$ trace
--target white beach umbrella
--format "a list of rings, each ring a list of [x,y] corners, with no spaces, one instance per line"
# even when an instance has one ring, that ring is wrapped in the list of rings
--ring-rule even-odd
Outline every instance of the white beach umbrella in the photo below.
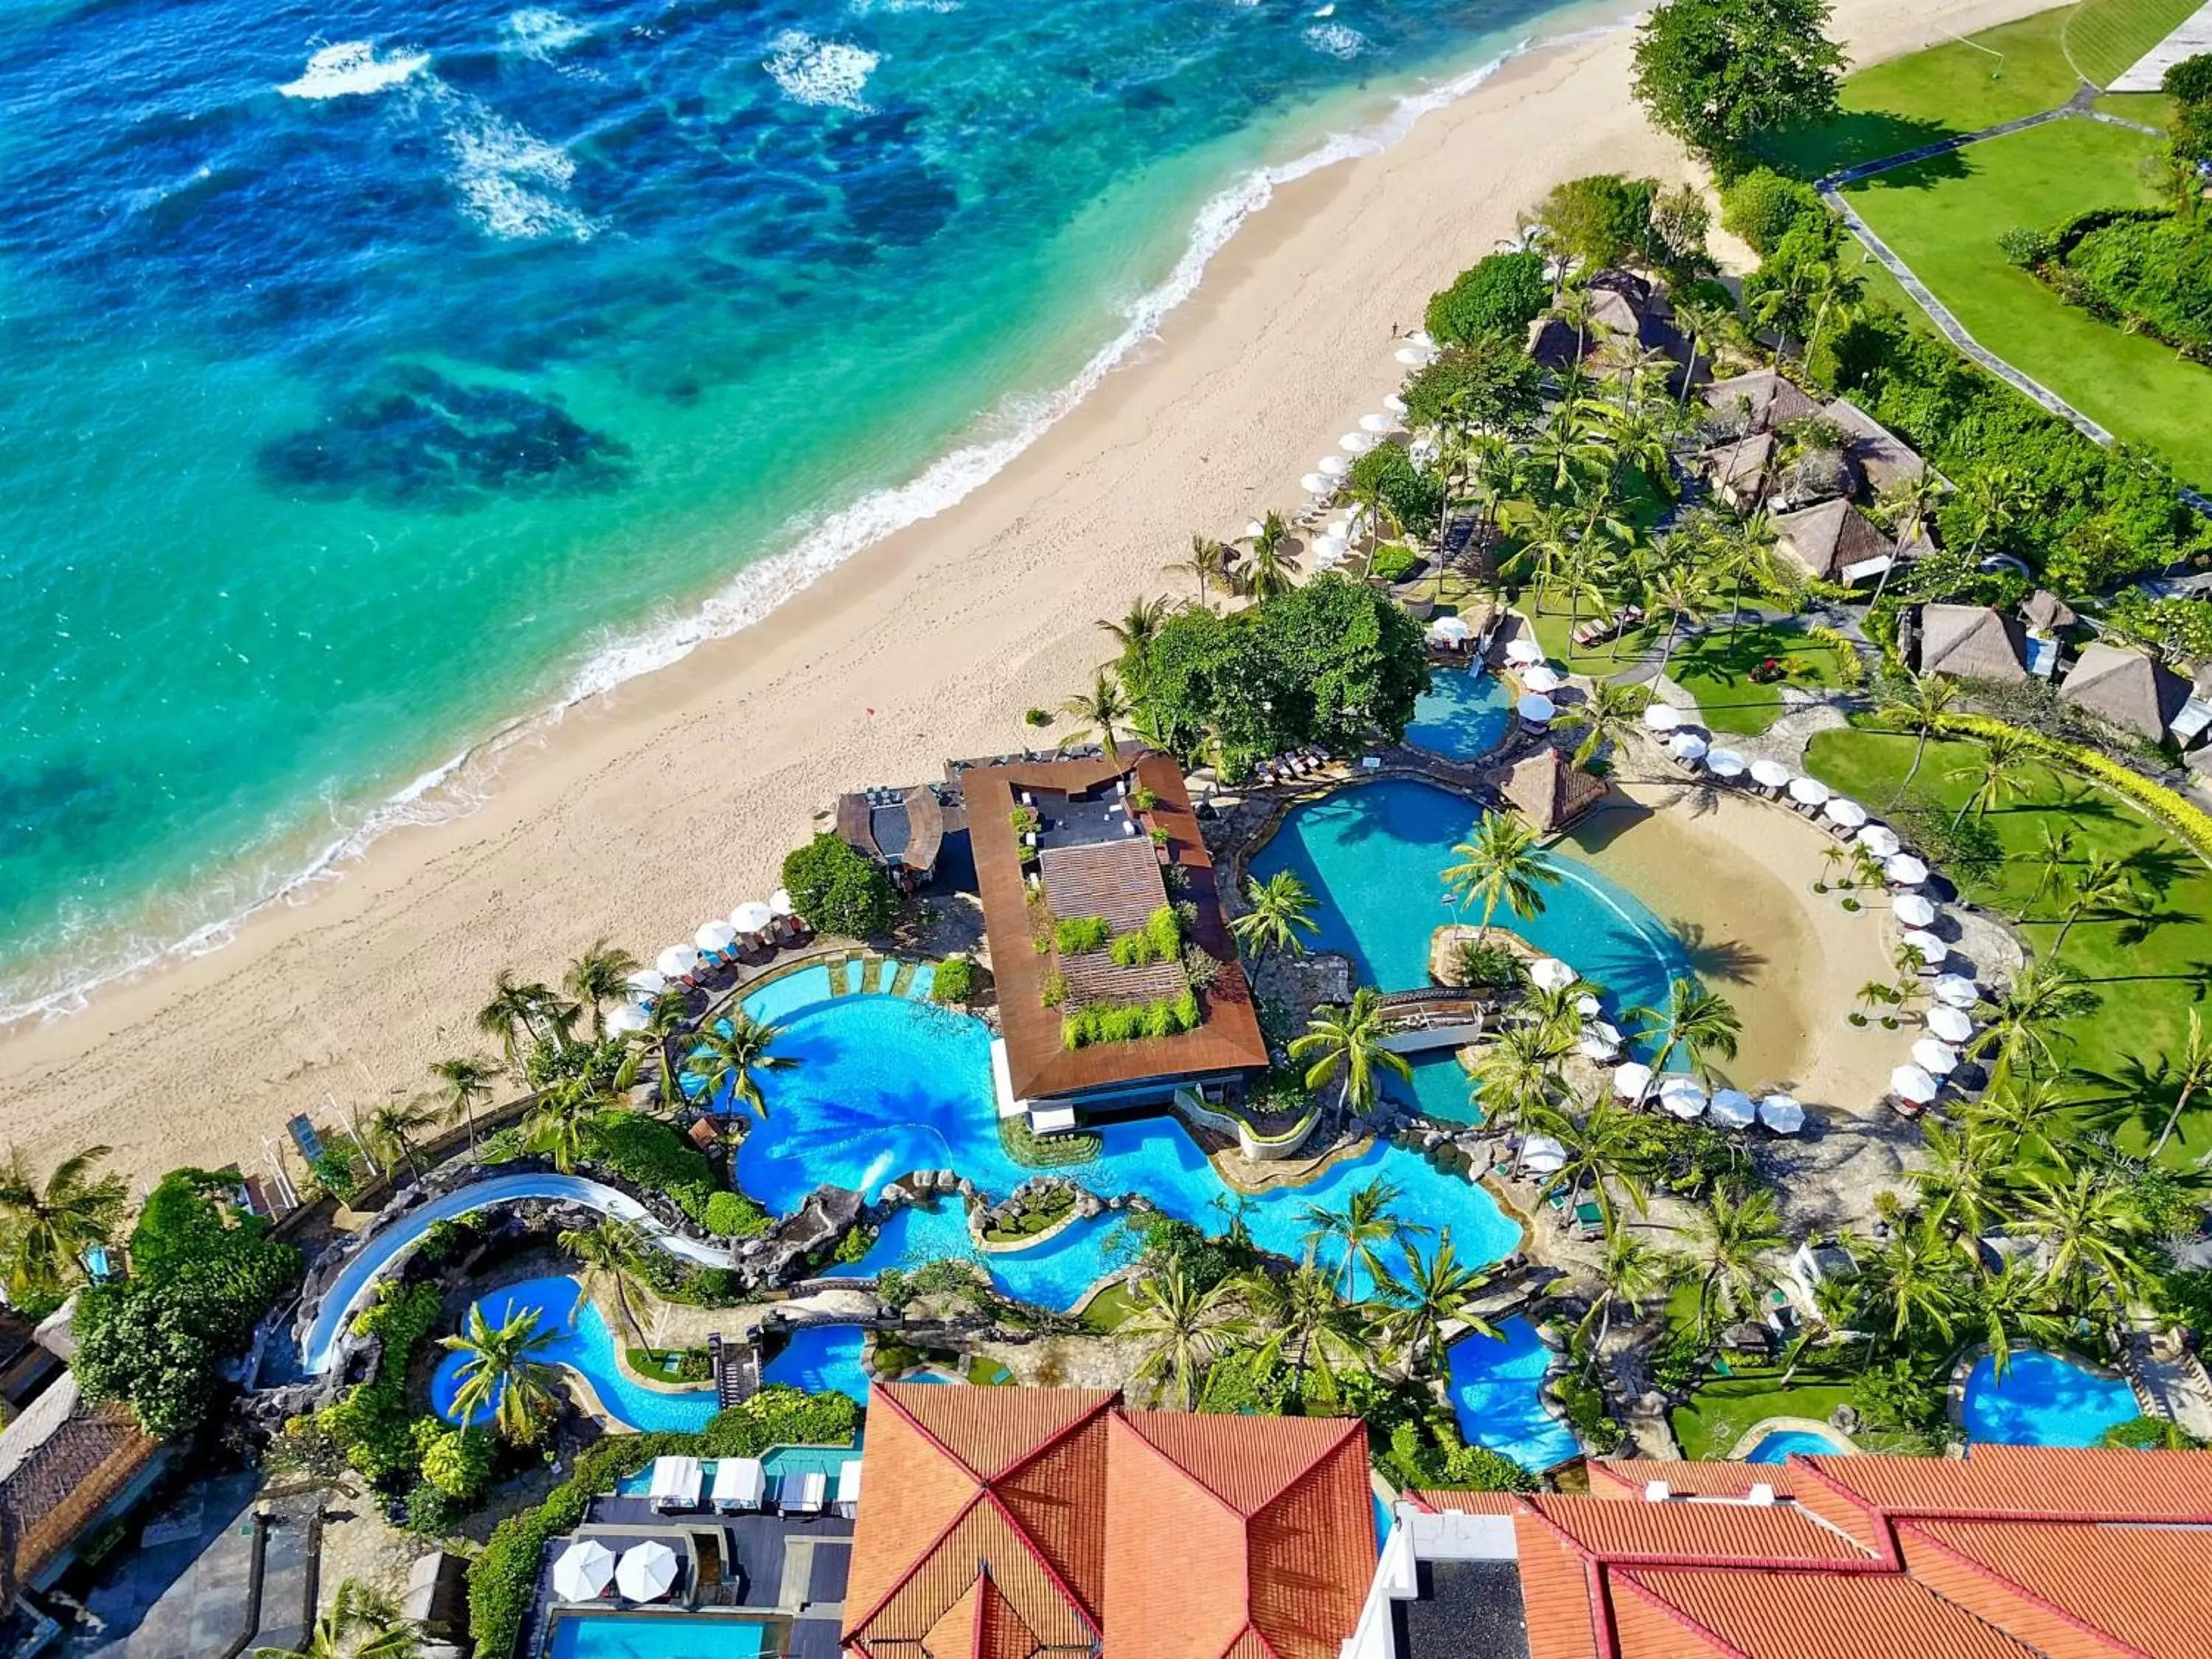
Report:
[[[655,960],[655,969],[668,979],[676,980],[692,972],[697,964],[699,953],[696,946],[689,945],[672,945],[660,951]]]
[[[769,927],[775,919],[775,912],[771,904],[753,901],[738,905],[731,914],[730,923],[738,933],[746,934],[756,933]]]
[[[1574,1006],[1577,1013],[1587,1018],[1597,1015],[1601,1010],[1601,1002],[1595,995],[1586,994],[1577,996]],[[1619,1036],[1616,1030],[1613,1035],[1617,1041]]]
[[[1946,1076],[1956,1069],[1960,1054],[1955,1048],[1931,1037],[1916,1041],[1911,1051],[1912,1061],[1932,1076]]]
[[[1890,1077],[1891,1091],[1903,1100],[1917,1104],[1925,1104],[1934,1100],[1940,1091],[1940,1086],[1930,1074],[1918,1065],[1908,1064],[1893,1068]]]
[[[634,1004],[622,1004],[609,1011],[605,1019],[605,1030],[608,1034],[619,1036],[641,1031],[646,1029],[648,1020],[646,1013]]]
[[[649,968],[641,969],[629,975],[625,981],[626,988],[634,994],[647,999],[657,996],[667,988],[667,976],[657,969]]]
[[[1377,441],[1370,434],[1357,431],[1342,434],[1338,441],[1339,448],[1352,455],[1360,455],[1375,447]]]
[[[1753,762],[1748,769],[1753,781],[1765,788],[1782,789],[1790,783],[1790,774],[1785,767],[1770,759],[1761,758]]]
[[[1524,688],[1528,691],[1540,694],[1548,694],[1559,689],[1565,683],[1564,678],[1546,664],[1539,663],[1526,669],[1520,676]]]
[[[1601,1019],[1593,1019],[1585,1024],[1583,1030],[1585,1035],[1594,1036],[1601,1041],[1618,1046],[1623,1040],[1623,1034],[1618,1026],[1610,1022]],[[1590,997],[1577,998],[1578,1011],[1581,1003],[1595,1001]]]
[[[1332,493],[1337,486],[1335,480],[1318,472],[1310,472],[1300,477],[1300,487],[1309,494],[1315,495],[1327,495]]]
[[[1704,760],[1709,751],[1709,744],[1705,738],[1694,732],[1676,731],[1669,739],[1669,750],[1676,759],[1686,762]]]
[[[1928,1010],[1924,1017],[1926,1025],[1934,1036],[1942,1042],[1954,1045],[1962,1044],[1970,1039],[1973,1030],[1973,1023],[1970,1015],[1960,1008],[1940,1004]]]
[[[1589,1030],[1579,1038],[1577,1046],[1578,1054],[1595,1062],[1606,1063],[1616,1059],[1620,1050],[1618,1041],[1608,1041],[1594,1030]]]
[[[1361,416],[1358,424],[1364,432],[1378,434],[1387,434],[1396,428],[1396,422],[1389,413],[1371,413]]]
[[[1652,1076],[1650,1067],[1641,1062],[1629,1061],[1620,1066],[1613,1074],[1613,1085],[1616,1094],[1621,1098],[1632,1100],[1645,1091],[1650,1083]]]
[[[1548,698],[1540,695],[1530,694],[1522,697],[1516,705],[1516,710],[1521,719],[1536,726],[1547,725],[1557,714],[1557,706]]]
[[[1856,830],[1866,824],[1868,815],[1865,809],[1854,800],[1840,796],[1831,796],[1823,807],[1823,815],[1831,822],[1844,829]]]
[[[574,1602],[593,1601],[603,1596],[616,1571],[617,1558],[612,1550],[595,1539],[574,1542],[555,1560],[550,1580],[556,1595],[564,1601]]]
[[[617,1589],[626,1599],[643,1602],[656,1601],[667,1595],[673,1587],[678,1575],[678,1559],[672,1548],[664,1542],[651,1541],[636,1545],[622,1553],[615,1574]]]
[[[1931,988],[1933,996],[1939,1003],[1956,1008],[1971,1009],[1983,1000],[1978,987],[1971,978],[1959,975],[1944,975],[1935,980]]]
[[[1927,963],[1940,963],[1949,955],[1949,946],[1936,935],[1924,930],[1911,930],[1904,934],[1901,942]]]
[[[1553,992],[1563,989],[1575,982],[1580,976],[1570,965],[1557,958],[1546,957],[1539,959],[1528,969],[1530,981],[1543,991]]]
[[[736,937],[737,930],[729,921],[715,919],[702,924],[695,933],[694,941],[702,953],[714,953],[726,949]]]
[[[768,902],[773,916],[788,916],[794,913],[791,896],[787,889],[779,887],[772,892]]]
[[[1265,533],[1265,526],[1260,520],[1249,520],[1242,534],[1245,539],[1255,539]]]
[[[1434,349],[1437,343],[1431,334],[1425,330],[1418,330],[1411,332],[1407,337],[1411,343],[1425,349]]]
[[[1792,799],[1808,806],[1821,806],[1831,799],[1831,792],[1827,786],[1817,780],[1808,776],[1796,776],[1789,781],[1788,790]]]
[[[1504,654],[1508,663],[1522,666],[1531,665],[1543,662],[1545,654],[1542,647],[1534,640],[1525,637],[1516,637],[1505,646]]]
[[[1522,1146],[1521,1163],[1524,1169],[1537,1174],[1553,1174],[1563,1168],[1566,1161],[1565,1149],[1559,1140],[1547,1135],[1534,1134],[1526,1138]]]
[[[1471,638],[1472,631],[1465,618],[1457,615],[1445,615],[1435,618],[1430,623],[1427,631],[1430,640],[1439,643],[1462,644]]]
[[[1937,912],[1935,904],[1923,896],[1917,893],[1904,893],[1897,896],[1893,903],[1893,910],[1899,921],[1909,928],[1925,928],[1932,926],[1936,918]]]
[[[1402,416],[1409,413],[1409,406],[1407,400],[1395,392],[1387,396],[1383,400],[1384,407],[1393,414]]]
[[[1316,562],[1333,563],[1342,560],[1349,552],[1349,544],[1341,535],[1330,534],[1317,537],[1312,544],[1312,552]]]
[[[1680,711],[1671,705],[1656,702],[1647,705],[1643,713],[1642,719],[1644,727],[1650,732],[1662,733],[1674,732],[1683,723]]]
[[[1929,872],[1924,862],[1911,854],[1900,853],[1887,857],[1883,866],[1885,878],[1891,883],[1902,886],[1915,886],[1927,881]]]
[[[1396,362],[1411,368],[1425,366],[1432,360],[1435,353],[1413,346],[1405,346],[1397,349],[1393,355]]]
[[[1709,1112],[1712,1121],[1724,1127],[1741,1128],[1749,1127],[1756,1117],[1756,1109],[1750,1097],[1745,1092],[1731,1088],[1723,1088],[1714,1091],[1711,1100]]]
[[[1705,760],[1708,769],[1716,775],[1724,779],[1740,776],[1747,770],[1747,763],[1738,752],[1724,748],[1714,748],[1708,751]]]
[[[1350,462],[1341,456],[1331,454],[1323,456],[1316,464],[1316,471],[1334,478],[1340,479],[1351,471]]]
[[[1795,1134],[1802,1127],[1804,1118],[1803,1108],[1794,1097],[1783,1094],[1773,1094],[1762,1098],[1758,1104],[1759,1117],[1766,1127],[1778,1133]]]
[[[1869,824],[1858,830],[1855,838],[1858,844],[1864,847],[1871,855],[1878,859],[1887,859],[1898,854],[1901,845],[1894,831],[1882,824]]]
[[[1663,1109],[1680,1119],[1687,1120],[1699,1116],[1707,1108],[1707,1097],[1704,1089],[1692,1079],[1680,1076],[1670,1078],[1660,1085],[1659,1100]]]

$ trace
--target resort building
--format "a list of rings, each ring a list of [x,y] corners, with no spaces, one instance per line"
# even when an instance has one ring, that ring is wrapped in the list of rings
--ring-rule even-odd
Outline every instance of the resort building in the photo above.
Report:
[[[836,805],[835,822],[837,836],[889,872],[902,890],[912,891],[934,879],[948,831],[960,828],[957,805],[948,809],[945,789],[926,784],[901,788],[874,788],[841,794]]]
[[[1844,434],[1846,455],[1869,489],[1879,495],[1897,487],[1917,482],[1926,472],[1926,465],[1917,453],[1847,398],[1837,398],[1820,410],[1822,416]]]
[[[1712,424],[1724,433],[1735,436],[1769,433],[1792,422],[1821,413],[1820,406],[1785,377],[1771,369],[1757,371],[1708,384],[1701,392]]]
[[[2096,641],[2087,646],[2057,690],[2058,697],[2150,742],[2160,742],[2182,714],[2191,696],[2191,684],[2142,650]]]
[[[2212,1453],[2062,1449],[1986,1443],[1962,1459],[1793,1455],[1785,1465],[1593,1461],[1588,1496],[1414,1492],[1397,1505],[1371,1595],[1341,1659],[2195,1659],[2212,1650]]]
[[[1890,568],[1895,556],[1895,547],[1885,532],[1847,499],[1838,498],[1779,515],[1773,520],[1778,550],[1814,578],[1848,584],[1872,579]]]
[[[1170,756],[1148,753],[1113,761],[1101,757],[957,764],[999,1004],[1001,1035],[994,1046],[993,1073],[1001,1116],[1025,1114],[1039,1133],[1074,1127],[1080,1115],[1157,1109],[1182,1092],[1218,1095],[1268,1063],[1251,993],[1225,927],[1210,860],[1178,766]],[[1194,987],[1188,964],[1192,951],[1206,957],[1211,983]],[[1142,1030],[1128,1036],[1107,1016]]]
[[[1112,1390],[953,1389],[878,1383],[872,1397],[860,1506],[845,1606],[845,1645],[854,1659],[1027,1659],[1038,1655],[1125,1655],[1136,1659],[1334,1659],[1359,1617],[1375,1565],[1365,1425],[1358,1419],[1288,1419],[1127,1411]]]
[[[1922,606],[1917,617],[1917,672],[2006,683],[2020,683],[2027,679],[2024,630],[2015,620],[1989,606],[1931,604]]]

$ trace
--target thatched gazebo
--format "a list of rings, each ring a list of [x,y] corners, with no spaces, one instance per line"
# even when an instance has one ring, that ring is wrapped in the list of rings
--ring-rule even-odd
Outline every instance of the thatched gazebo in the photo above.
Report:
[[[1502,795],[1541,834],[1551,835],[1584,812],[1607,794],[1608,787],[1605,781],[1577,767],[1559,749],[1548,744],[1514,765],[1497,784]]]

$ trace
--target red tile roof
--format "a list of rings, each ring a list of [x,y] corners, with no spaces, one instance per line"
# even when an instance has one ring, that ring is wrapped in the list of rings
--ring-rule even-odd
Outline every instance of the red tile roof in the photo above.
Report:
[[[1529,1506],[1583,1553],[1609,1564],[1640,1562],[1874,1567],[1873,1554],[1852,1540],[1791,1505],[1686,1501],[1644,1502],[1607,1498],[1544,1495],[1529,1499]]]
[[[1890,1514],[2065,1517],[2212,1524],[2212,1459],[2203,1453],[2106,1449],[2073,1449],[1978,1444],[1965,1460],[1854,1455],[1792,1458],[1792,1463],[1871,1507]]]
[[[1622,1650],[1623,1659],[1672,1659],[1685,1651],[1682,1632],[1714,1650],[1747,1659],[2036,1659],[2031,1649],[1904,1576],[1689,1568],[1632,1568],[1611,1574],[1616,1608],[1626,1594],[1665,1613],[1680,1627],[1670,1646]]]
[[[1593,1459],[1586,1465],[1593,1496],[1643,1498],[1648,1482],[1662,1481],[1674,1496],[1744,1497],[1755,1484],[1770,1486],[1778,1497],[1790,1498],[1795,1486],[1790,1466],[1716,1461],[1705,1462],[1626,1459]]]
[[[1492,1515],[1513,1515],[1525,1513],[1525,1505],[1513,1494],[1502,1492],[1416,1490],[1406,1492],[1404,1498],[1427,1512]]]
[[[2013,1631],[2056,1658],[2201,1659],[2212,1653],[2212,1535],[2194,1528],[2094,1523],[1927,1520],[1905,1522],[1899,1529],[1907,1571],[1989,1620]]]

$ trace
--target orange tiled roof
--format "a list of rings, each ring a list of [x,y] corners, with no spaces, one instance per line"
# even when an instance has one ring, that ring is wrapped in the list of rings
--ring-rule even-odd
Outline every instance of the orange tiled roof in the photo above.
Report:
[[[2036,1659],[2031,1649],[1903,1575],[1639,1567],[1616,1571],[1610,1575],[1617,1609],[1626,1596],[1642,1598],[1671,1617],[1693,1638],[1741,1659]],[[1673,1659],[1684,1650],[1680,1639],[1669,1649],[1634,1650],[1623,1647],[1623,1659]]]
[[[1905,1522],[1899,1530],[1907,1571],[1953,1600],[2024,1638],[2054,1658],[2201,1659],[2212,1653],[2212,1537],[2197,1529],[2094,1523],[1927,1520]]]
[[[1525,1512],[1525,1505],[1511,1493],[1417,1489],[1406,1492],[1404,1497],[1428,1512],[1490,1515],[1513,1515]]]
[[[1648,1482],[1664,1481],[1672,1495],[1684,1496],[1745,1497],[1754,1485],[1770,1486],[1778,1497],[1790,1498],[1795,1487],[1790,1467],[1740,1462],[1621,1459],[1592,1459],[1587,1466],[1592,1496],[1643,1498]]]
[[[2203,1453],[2093,1449],[2068,1449],[1981,1444],[1963,1460],[1853,1455],[1792,1459],[1820,1479],[1874,1507],[1893,1514],[1972,1516],[1977,1515],[2212,1523],[2212,1484]]]
[[[1607,1607],[1601,1569],[1523,1505],[1515,1522],[1521,1589],[1530,1659],[1602,1659],[1612,1652],[1609,1621],[1602,1642],[1597,1621]]]
[[[1686,1501],[1644,1502],[1607,1498],[1543,1495],[1529,1498],[1529,1506],[1583,1552],[1608,1564],[1644,1562],[1869,1567],[1875,1565],[1871,1553],[1848,1537],[1791,1505]]]

